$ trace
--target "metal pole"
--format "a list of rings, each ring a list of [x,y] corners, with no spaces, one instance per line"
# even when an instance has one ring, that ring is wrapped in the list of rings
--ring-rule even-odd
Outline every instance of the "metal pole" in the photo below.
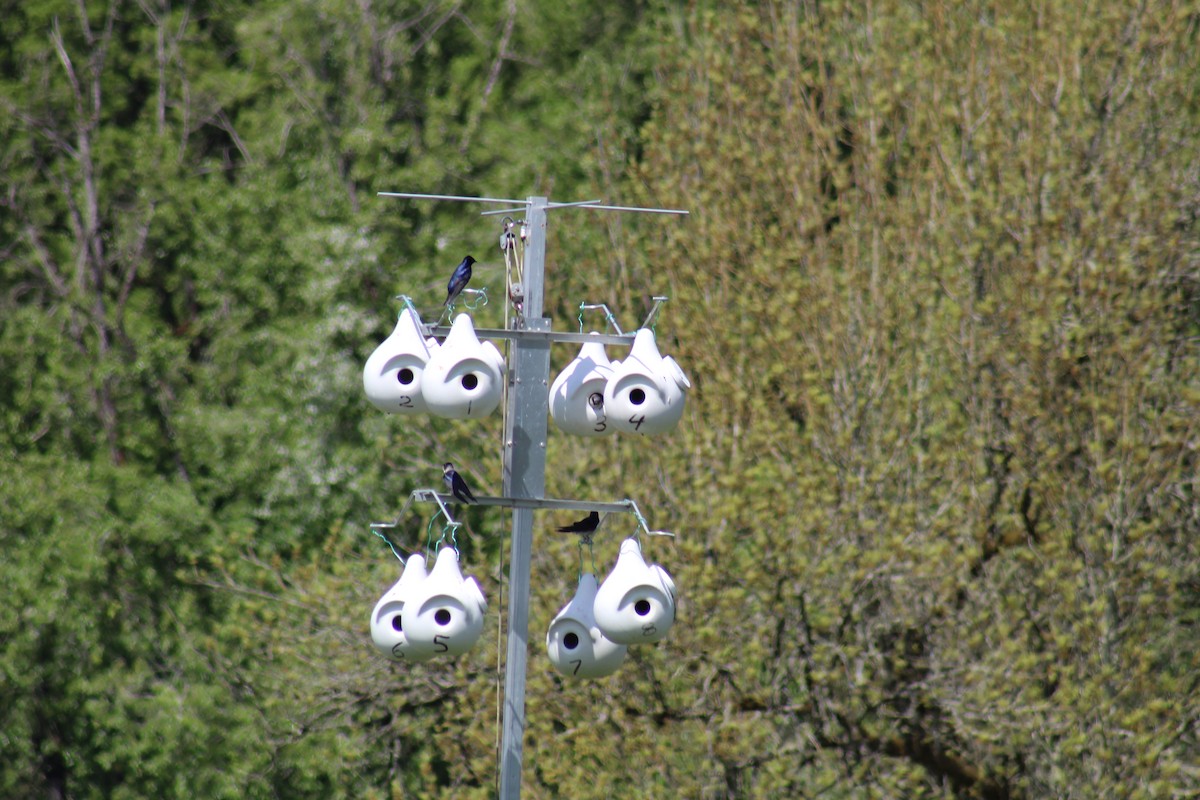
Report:
[[[542,499],[545,489],[545,452],[548,414],[549,340],[515,339],[512,369],[509,373],[508,419],[505,433],[503,478],[504,494],[515,498]],[[500,774],[500,800],[516,800],[520,797],[524,731],[526,726],[525,699],[533,509],[517,507],[514,511],[509,580],[509,614]],[[529,330],[550,331],[550,319],[542,318],[547,198],[532,196],[527,200],[526,217],[529,231],[525,252],[524,275],[524,327]]]

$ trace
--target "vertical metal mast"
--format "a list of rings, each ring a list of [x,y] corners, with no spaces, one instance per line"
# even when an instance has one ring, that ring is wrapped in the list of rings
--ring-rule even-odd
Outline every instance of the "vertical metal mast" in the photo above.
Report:
[[[514,342],[515,354],[511,371],[503,459],[503,493],[514,498],[540,499],[544,497],[550,341],[519,339]],[[533,508],[514,508],[509,581],[509,613],[500,774],[500,799],[516,800],[520,796],[524,730],[526,726],[525,698]],[[524,284],[524,326],[526,330],[550,331],[550,319],[542,317],[547,197],[530,196],[525,217],[528,227],[523,274]],[[521,317],[512,324],[521,325]]]

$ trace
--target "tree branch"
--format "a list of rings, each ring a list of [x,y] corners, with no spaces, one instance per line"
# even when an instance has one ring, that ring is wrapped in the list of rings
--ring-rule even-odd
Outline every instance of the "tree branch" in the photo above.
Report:
[[[460,140],[459,147],[459,152],[465,154],[487,108],[490,96],[494,89],[497,82],[503,62],[506,58],[508,46],[513,33],[517,16],[517,9],[516,0],[508,0],[507,9],[507,16],[495,58],[491,66],[486,84],[478,105],[473,112]]]

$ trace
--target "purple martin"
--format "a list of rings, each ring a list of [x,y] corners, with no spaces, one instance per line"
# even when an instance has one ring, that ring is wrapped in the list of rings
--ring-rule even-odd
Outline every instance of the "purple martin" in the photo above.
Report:
[[[444,306],[448,305],[456,300],[471,279],[472,273],[472,264],[476,263],[472,256],[468,255],[458,264],[447,285],[447,290],[448,294]]]
[[[476,502],[475,498],[465,481],[454,468],[452,463],[448,462],[443,465],[444,472],[443,479],[452,494],[456,499],[465,504],[471,504]]]
[[[567,526],[557,528],[558,532],[572,533],[589,534],[595,531],[599,524],[599,515],[597,511],[591,511],[587,516]]]

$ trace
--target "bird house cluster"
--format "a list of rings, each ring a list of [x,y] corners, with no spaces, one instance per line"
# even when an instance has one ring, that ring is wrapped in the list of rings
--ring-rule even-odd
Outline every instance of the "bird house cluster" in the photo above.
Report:
[[[481,341],[468,314],[456,315],[443,342],[426,336],[421,319],[410,303],[402,310],[392,333],[370,353],[363,370],[363,387],[369,402],[384,412],[403,415],[425,413],[453,419],[481,418],[491,414],[501,402],[506,371],[503,355],[491,342]],[[572,679],[608,676],[622,664],[629,646],[661,641],[675,620],[675,584],[659,564],[647,565],[636,538],[623,541],[615,565],[602,583],[591,573],[581,575],[575,594],[553,619],[546,636],[547,655],[556,670]],[[569,434],[592,437],[615,433],[660,434],[674,429],[682,418],[689,380],[675,360],[660,353],[653,331],[643,327],[633,336],[625,359],[611,362],[600,340],[585,342],[578,355],[559,374],[549,389],[549,411],[558,428]],[[398,580],[375,604],[369,625],[374,646],[392,659],[415,663],[464,653],[480,639],[487,603],[476,579],[462,576],[456,547],[442,547],[429,571],[423,554],[410,555]],[[474,499],[451,464],[446,464],[444,477],[453,497],[466,504]],[[466,257],[448,286],[448,304],[464,290],[473,259]],[[560,531],[588,536],[599,525],[596,512]]]
[[[630,538],[623,542],[615,565],[602,584],[597,585],[595,576],[587,572],[581,576],[576,593],[550,624],[546,638],[547,655],[557,671],[570,678],[595,678],[610,675],[620,666],[630,645],[658,642],[666,636],[675,619],[675,585],[668,573],[660,565],[646,565],[636,539]]]
[[[566,433],[581,436],[605,436],[617,432],[645,434],[660,434],[672,430],[681,419],[690,382],[674,359],[660,354],[653,331],[645,328],[637,330],[628,356],[622,361],[610,362],[601,342],[586,342],[577,357],[560,373],[551,386],[549,401],[550,413],[557,426]]]
[[[464,313],[455,317],[449,333],[442,343],[422,335],[420,319],[410,307],[401,312],[395,330],[376,348],[364,366],[363,383],[368,400],[379,409],[389,413],[410,414],[426,412],[443,417],[461,419],[486,417],[496,410],[502,397],[505,362],[497,347],[490,342],[481,342],[477,336],[470,316]]]
[[[439,550],[433,568],[427,572],[425,558],[419,554],[409,556],[398,582],[377,601],[371,616],[371,633],[374,644],[383,653],[395,659],[417,663],[427,661],[439,655],[456,656],[465,652],[477,642],[483,630],[483,618],[487,608],[486,600],[476,580],[462,575],[454,547],[444,547]]]
[[[610,675],[620,666],[630,645],[655,643],[664,638],[675,620],[675,583],[661,565],[645,563],[637,539],[629,538],[622,543],[617,561],[602,584],[591,573],[582,574],[575,594],[550,623],[546,638],[548,657],[557,671],[571,678],[596,678]],[[441,656],[459,656],[471,648],[480,639],[487,602],[475,578],[462,575],[456,550],[452,547],[440,548],[433,568],[427,572],[425,558],[419,554],[410,555],[399,579],[377,602],[371,614],[370,632],[377,650],[395,660],[419,663]]]
[[[363,387],[369,401],[382,411],[398,414],[430,413],[456,420],[489,416],[500,405],[506,363],[495,344],[478,339],[470,315],[457,314],[443,343],[423,335],[420,317],[410,308],[403,309],[394,330],[373,352],[363,368]],[[653,331],[645,328],[637,330],[627,358],[610,362],[602,342],[585,342],[576,358],[561,371],[549,389],[550,415],[562,432],[578,436],[599,437],[619,432],[656,435],[674,430],[681,418],[690,381],[673,357],[660,355]]]

